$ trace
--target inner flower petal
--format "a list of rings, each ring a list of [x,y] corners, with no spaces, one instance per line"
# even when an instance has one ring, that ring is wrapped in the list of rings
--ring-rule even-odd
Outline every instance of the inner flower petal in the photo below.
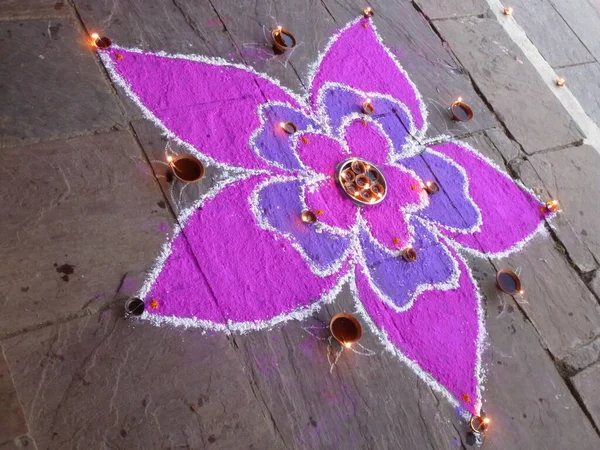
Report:
[[[362,271],[368,276],[371,285],[380,295],[385,302],[396,310],[405,310],[411,306],[415,298],[422,292],[433,289],[445,290],[455,288],[459,272],[457,264],[444,245],[421,221],[412,219],[411,224],[415,231],[415,241],[413,245],[418,258],[413,262],[407,262],[400,256],[392,255],[383,249],[365,233],[361,234],[360,239],[364,257],[363,265],[366,270]]]
[[[316,214],[319,221],[328,225],[347,230],[355,223],[357,210],[357,205],[343,193],[333,177],[331,177],[319,183],[318,188],[311,192],[311,187],[305,188],[305,201],[308,208]]]
[[[254,149],[256,153],[270,164],[284,169],[293,170],[299,170],[301,165],[297,155],[293,150],[294,142],[294,137],[286,133],[281,127],[281,123],[288,122],[292,122],[298,131],[298,133],[304,130],[314,130],[318,129],[317,123],[312,119],[302,112],[287,105],[274,103],[262,104],[258,111],[261,121],[261,127],[254,136]]]
[[[303,208],[300,198],[302,190],[301,183],[296,180],[290,180],[281,182],[273,179],[263,184],[253,195],[256,203],[255,212],[262,227],[276,232],[295,242],[302,255],[307,259],[312,270],[318,274],[331,274],[340,268],[349,244],[348,238],[336,235],[327,231],[318,231],[314,225],[303,222],[301,217]]]
[[[380,204],[364,207],[361,212],[362,216],[367,222],[372,235],[380,244],[390,249],[400,249],[409,244],[412,236],[406,222],[406,210],[415,210],[427,201],[426,195],[421,186],[421,182],[410,173],[394,166],[387,165],[380,167],[385,177],[388,188],[386,197]]]
[[[341,162],[349,157],[345,149],[341,146],[339,142],[324,135],[309,133],[301,135],[298,140],[297,149],[298,156],[303,163],[317,172],[323,174],[333,177],[335,173],[336,166]]]
[[[382,132],[373,122],[357,119],[349,123],[345,128],[343,133],[344,139],[349,148],[352,155],[362,158],[378,166],[383,165],[387,160],[388,155],[390,151],[390,143],[387,138]]]

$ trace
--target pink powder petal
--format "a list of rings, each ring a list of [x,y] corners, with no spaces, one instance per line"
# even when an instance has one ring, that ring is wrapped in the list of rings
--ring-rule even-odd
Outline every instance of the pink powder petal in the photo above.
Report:
[[[109,59],[117,75],[124,79],[130,90],[149,111],[172,133],[202,153],[220,162],[248,168],[265,168],[269,166],[249,147],[249,138],[259,126],[258,107],[267,101],[287,102],[298,108],[297,102],[280,88],[262,76],[236,67],[180,58],[170,58],[148,53],[134,52],[119,48],[113,47],[102,52],[103,59]]]
[[[418,203],[420,199],[421,189],[414,189],[420,186],[420,182],[414,178],[411,174],[393,166],[387,165],[381,167],[382,172],[386,179],[387,185],[387,193],[385,198],[378,204],[371,206],[366,206],[361,209],[362,216],[366,219],[372,235],[379,243],[388,248],[395,250],[403,248],[407,244],[410,237],[410,232],[401,208]]]
[[[482,225],[480,230],[471,234],[464,234],[442,230],[445,234],[461,245],[484,253],[495,254],[515,250],[515,246],[529,237],[535,232],[548,214],[535,196],[523,190],[506,175],[491,165],[477,152],[457,143],[445,143],[430,148],[435,151],[450,158],[464,169],[467,173],[469,194],[481,211],[482,219]]]
[[[372,123],[358,119],[351,122],[344,130],[343,137],[347,144],[352,155],[366,160],[378,166],[382,165],[387,161],[387,157],[391,150],[388,142],[386,138],[376,126]]]
[[[350,157],[337,141],[328,137],[323,135],[306,133],[302,135],[298,140],[297,148],[296,150],[301,161],[307,166],[319,173],[325,174],[334,177],[336,166],[341,162]]]
[[[317,105],[317,97],[322,86],[328,82],[336,82],[345,84],[353,88],[367,92],[375,92],[390,95],[406,105],[412,114],[417,129],[421,129],[424,124],[424,119],[421,109],[421,102],[415,87],[390,51],[383,46],[369,19],[361,19],[348,27],[335,37],[322,59],[312,83],[310,90],[313,107]]]
[[[355,223],[357,210],[357,206],[341,189],[336,183],[333,177],[319,183],[319,189],[312,193],[306,187],[305,196],[305,200],[309,209],[317,214],[318,220],[328,225],[347,230]]]
[[[460,271],[459,288],[446,291],[427,291],[419,295],[411,309],[403,312],[396,312],[381,301],[371,289],[368,282],[360,268],[356,269],[356,279],[359,297],[370,318],[379,329],[384,332],[392,345],[408,358],[416,363],[423,372],[430,375],[440,384],[466,409],[472,413],[478,413],[480,402],[478,388],[477,366],[479,358],[478,351],[479,322],[478,317],[479,302],[474,283],[463,260],[452,250],[450,251],[459,263]]]
[[[183,236],[178,237],[170,255],[146,299],[158,296],[159,309],[148,311],[153,314],[207,320],[221,324],[228,323],[252,322],[252,326],[259,326],[281,314],[288,314],[318,301],[322,295],[332,289],[339,278],[348,269],[343,266],[339,273],[325,277],[318,277],[312,273],[307,263],[286,239],[276,238],[272,232],[260,229],[250,208],[249,197],[263,177],[254,177],[228,186],[194,213],[185,226],[185,238],[189,243],[189,250],[183,242]]]

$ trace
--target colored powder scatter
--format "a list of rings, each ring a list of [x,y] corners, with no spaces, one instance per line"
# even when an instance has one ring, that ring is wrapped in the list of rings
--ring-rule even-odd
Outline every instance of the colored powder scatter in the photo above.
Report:
[[[151,309],[158,309],[158,307],[159,305],[157,300],[156,299],[152,299],[149,305]]]

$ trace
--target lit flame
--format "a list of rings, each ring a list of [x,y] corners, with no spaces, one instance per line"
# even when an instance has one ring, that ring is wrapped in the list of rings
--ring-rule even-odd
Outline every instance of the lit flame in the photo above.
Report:
[[[431,187],[432,186],[432,182],[431,181],[427,181],[426,183],[427,187]]]
[[[523,295],[524,294],[524,290],[519,290],[518,293],[519,295]]]
[[[346,348],[351,348],[352,344],[351,342],[345,342],[344,345]]]
[[[285,122],[280,122],[279,125],[283,130],[285,127]]]
[[[504,8],[504,14],[507,15],[512,15],[513,11],[513,8],[511,7],[508,7]]]
[[[371,7],[367,7],[366,9],[365,7],[365,12],[367,13],[371,13],[369,12],[373,9]]]
[[[172,156],[169,156],[168,155],[167,160],[170,164],[173,160],[173,157]]]
[[[277,26],[277,31],[280,32],[282,31],[283,27],[281,26]]]
[[[460,102],[458,103],[462,102],[463,98],[462,100],[462,97],[458,97],[457,100],[457,102]]]
[[[95,33],[93,33],[92,35],[91,33],[91,38],[95,40],[99,38],[99,34]]]
[[[484,417],[486,418],[483,418],[483,423],[488,424],[490,423],[490,419],[488,417]]]
[[[365,101],[365,103],[370,104],[371,104],[371,101],[368,97]]]

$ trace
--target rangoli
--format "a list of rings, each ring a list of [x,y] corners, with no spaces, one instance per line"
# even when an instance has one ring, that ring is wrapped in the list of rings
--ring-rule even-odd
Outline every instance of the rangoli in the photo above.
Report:
[[[232,333],[263,329],[291,319],[303,319],[334,298],[345,284],[350,286],[359,314],[384,345],[465,414],[478,413],[481,407],[482,368],[481,357],[485,339],[483,311],[477,286],[461,253],[467,251],[482,257],[501,257],[520,249],[535,233],[544,230],[543,223],[548,214],[538,199],[468,145],[443,137],[429,141],[442,143],[424,146],[428,112],[414,84],[379,37],[370,19],[362,18],[349,24],[333,37],[315,64],[305,97],[296,95],[265,75],[221,59],[184,55],[155,54],[116,46],[99,51],[102,59],[114,79],[170,139],[176,140],[205,163],[219,167],[227,176],[178,218],[182,228],[176,230],[139,295],[149,307],[142,317],[158,324],[167,323]],[[416,251],[416,260],[409,262],[401,256],[407,247]],[[290,135],[280,126],[291,121],[297,129]],[[365,115],[362,105],[368,99],[375,113]],[[439,192],[427,192],[427,181],[436,182]],[[316,223],[301,220],[306,211],[314,214]],[[349,173],[338,174],[335,169],[345,161]],[[359,206],[350,195],[360,195],[367,203]],[[371,184],[380,175],[385,184]],[[363,162],[352,173],[353,161]]]

